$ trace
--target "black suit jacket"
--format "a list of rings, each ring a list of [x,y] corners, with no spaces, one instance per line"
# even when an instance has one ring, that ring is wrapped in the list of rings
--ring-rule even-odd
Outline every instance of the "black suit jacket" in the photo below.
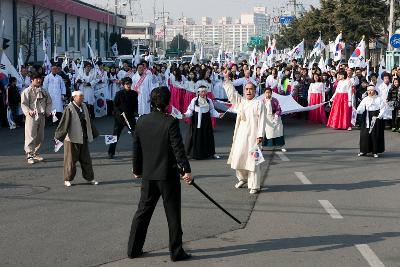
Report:
[[[133,173],[137,175],[141,175],[144,180],[156,180],[179,179],[179,173],[177,163],[187,173],[191,172],[190,165],[186,155],[179,126],[179,121],[170,115],[158,111],[154,111],[149,114],[142,116],[138,119],[134,135],[133,148]]]
[[[124,111],[126,115],[129,122],[132,128],[134,126],[136,121],[134,117],[138,115],[138,96],[137,92],[133,90],[127,91],[123,89],[116,93],[114,100],[114,115],[118,122],[125,124],[125,120],[124,119],[121,115]]]

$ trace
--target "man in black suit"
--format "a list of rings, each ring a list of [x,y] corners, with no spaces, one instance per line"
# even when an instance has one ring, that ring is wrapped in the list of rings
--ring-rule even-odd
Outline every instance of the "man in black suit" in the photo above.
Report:
[[[170,92],[167,87],[160,87],[153,90],[151,94],[151,103],[153,110],[150,114],[144,115],[139,118],[134,135],[133,150],[133,174],[135,178],[142,178],[141,196],[138,208],[132,222],[130,235],[128,245],[128,257],[133,258],[143,255],[142,249],[144,244],[149,224],[154,210],[160,196],[162,196],[169,229],[169,242],[170,256],[172,261],[178,261],[190,258],[191,254],[186,254],[182,246],[181,207],[181,202],[180,173],[184,173],[182,179],[189,184],[192,180],[190,165],[186,155],[179,127],[179,122],[170,115],[165,112],[171,96]]]
[[[138,93],[131,89],[132,84],[132,80],[129,76],[122,79],[123,90],[118,91],[115,96],[114,101],[114,113],[115,119],[114,126],[113,135],[117,135],[117,139],[119,140],[120,135],[124,127],[128,126],[123,118],[122,113],[125,113],[129,124],[132,129],[130,130],[134,130],[136,122],[135,117],[138,116]],[[114,158],[117,143],[112,143],[109,147],[108,154],[110,159]]]

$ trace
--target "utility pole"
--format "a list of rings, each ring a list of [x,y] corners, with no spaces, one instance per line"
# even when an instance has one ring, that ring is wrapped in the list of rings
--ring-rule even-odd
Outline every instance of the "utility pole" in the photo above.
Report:
[[[393,50],[390,44],[390,39],[393,34],[394,15],[394,0],[388,0],[389,2],[390,7],[389,20],[388,31],[389,35],[388,36],[388,51],[392,51]]]
[[[114,12],[115,21],[114,28],[116,32],[117,29],[117,14],[118,0],[115,0],[115,14]]]

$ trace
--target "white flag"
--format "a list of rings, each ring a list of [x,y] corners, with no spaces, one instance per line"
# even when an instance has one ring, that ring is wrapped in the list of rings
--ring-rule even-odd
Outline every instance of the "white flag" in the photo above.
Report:
[[[42,34],[42,48],[44,52],[46,52],[48,47],[48,42],[46,38],[45,37],[45,32],[43,29]]]
[[[92,62],[96,62],[95,61],[97,58],[92,48],[89,43],[88,41],[87,43],[87,47],[88,45],[90,55]]]
[[[115,43],[111,48],[114,55],[114,56],[118,56],[118,50],[117,43]]]
[[[348,61],[348,66],[351,68],[359,67],[363,68],[366,66],[365,49],[366,44],[365,43],[364,38],[363,38],[354,51]]]
[[[21,71],[21,66],[25,65],[24,64],[23,56],[22,47],[20,47],[18,58],[18,67],[17,67],[19,74]]]
[[[325,62],[322,55],[318,64],[318,66],[323,74],[325,72],[327,71],[325,64]]]
[[[177,109],[173,106],[172,107],[171,114],[174,118],[178,119],[182,119],[183,117],[182,113]]]
[[[140,65],[141,60],[140,51],[140,47],[138,43],[135,55],[135,56],[134,60],[135,59],[134,64],[136,67],[139,63]]]
[[[66,55],[65,54],[64,62],[63,60],[62,67],[63,72],[64,70],[68,65],[68,59]]]
[[[63,145],[63,142],[58,141],[60,140],[54,139],[54,152],[58,152]]]
[[[195,51],[194,53],[191,60],[190,64],[192,65],[196,65],[197,63],[197,59]]]
[[[250,152],[250,156],[254,159],[255,163],[255,165],[258,165],[265,161],[264,157],[263,156],[262,152],[259,146],[257,144],[256,146],[252,148],[249,152]]]
[[[343,41],[342,34],[341,32],[336,38],[334,44],[334,51],[333,49],[334,55],[334,61],[340,61],[342,57],[342,50],[344,49],[345,45]]]
[[[7,56],[6,53],[2,53],[1,55],[0,72],[1,72],[14,77],[22,83],[22,79],[20,75],[13,65],[12,66],[11,62]]]
[[[310,55],[310,57],[314,56],[312,55],[319,56],[325,48],[326,47],[321,38],[321,36],[320,36],[314,45],[314,47]]]
[[[108,145],[112,144],[117,142],[117,136],[111,135],[105,135],[105,144]]]
[[[297,58],[302,58],[304,54],[304,40],[301,42],[288,53],[289,57],[299,59]]]
[[[382,58],[379,65],[378,76],[378,80],[377,84],[380,85],[382,82],[383,84],[383,75],[386,71],[385,62],[385,60],[383,56]]]
[[[56,116],[56,110],[54,110],[50,113],[52,114],[52,119],[53,123],[54,123],[58,121],[58,118]]]
[[[51,68],[51,64],[47,54],[47,51],[45,54],[43,65],[44,71],[46,75],[50,73]]]
[[[222,53],[222,48],[220,48],[218,54],[218,55],[217,61],[219,65],[220,67],[222,63],[223,51]]]
[[[257,64],[256,59],[256,48],[254,48],[251,55],[250,54],[249,62],[250,66],[253,66]]]
[[[199,57],[200,61],[204,60],[204,49],[203,45],[201,45],[200,50],[200,59]]]

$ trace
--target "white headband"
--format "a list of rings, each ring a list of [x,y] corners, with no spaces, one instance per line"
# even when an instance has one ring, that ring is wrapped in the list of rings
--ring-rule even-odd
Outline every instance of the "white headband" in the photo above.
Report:
[[[72,97],[77,96],[83,95],[83,92],[78,90],[73,92],[72,93]]]

